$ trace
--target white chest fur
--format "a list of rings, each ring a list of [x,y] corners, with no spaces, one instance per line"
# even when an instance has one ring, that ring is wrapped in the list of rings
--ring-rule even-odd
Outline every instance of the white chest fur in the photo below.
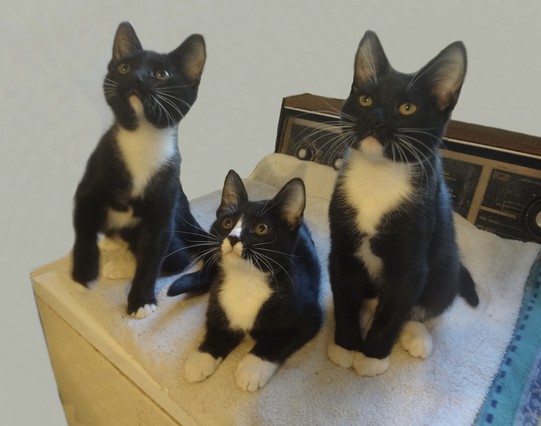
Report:
[[[263,304],[268,300],[272,293],[272,291],[267,283],[267,274],[263,273],[246,261],[233,254],[229,254],[224,261],[224,281],[219,296],[220,303],[228,318],[232,328],[241,330],[246,332],[252,329],[257,316]]]
[[[173,128],[157,129],[153,126],[144,120],[140,120],[141,123],[135,131],[129,131],[120,127],[117,134],[118,145],[123,159],[132,179],[132,189],[131,196],[136,197],[141,196],[144,192],[149,181],[163,165],[170,161],[174,155],[177,142],[177,127]]]
[[[376,160],[368,159],[356,150],[352,150],[350,157],[347,161],[349,166],[344,172],[343,180],[347,199],[350,204],[355,207],[358,213],[356,218],[359,229],[369,235],[373,235],[383,215],[395,209],[405,200],[411,196],[413,190],[410,179],[410,166],[392,162],[384,158]]]
[[[382,266],[382,260],[373,253],[370,248],[370,239],[376,232],[378,225],[385,214],[399,207],[402,202],[411,197],[413,190],[410,177],[410,166],[393,162],[382,157],[376,159],[368,158],[358,151],[353,149],[347,161],[349,166],[343,172],[344,188],[348,203],[357,209],[356,224],[359,230],[368,236],[361,245],[357,254],[364,262],[370,274],[374,277],[378,275]]]

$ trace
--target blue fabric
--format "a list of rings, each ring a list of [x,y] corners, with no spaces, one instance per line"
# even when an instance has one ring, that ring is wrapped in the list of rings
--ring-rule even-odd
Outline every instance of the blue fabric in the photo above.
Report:
[[[525,287],[522,305],[513,335],[497,375],[494,380],[476,420],[475,425],[538,425],[541,420],[541,261],[541,254],[534,263]]]

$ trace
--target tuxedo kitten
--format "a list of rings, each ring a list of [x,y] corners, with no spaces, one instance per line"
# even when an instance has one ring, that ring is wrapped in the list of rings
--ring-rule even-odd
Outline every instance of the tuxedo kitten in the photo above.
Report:
[[[334,343],[329,346],[328,357],[341,367],[353,367],[359,375],[370,376],[383,373],[389,367],[391,350],[397,339],[412,356],[426,358],[432,350],[432,341],[423,321],[441,314],[459,294],[472,306],[477,306],[479,301],[472,278],[460,259],[456,242],[450,197],[443,177],[439,149],[451,113],[457,102],[466,73],[466,51],[461,41],[451,44],[415,74],[405,74],[395,71],[388,61],[377,37],[373,32],[367,32],[361,41],[356,55],[351,93],[342,108],[343,135],[351,147],[338,174],[329,210],[331,243],[329,270],[334,303],[335,328]]]
[[[251,202],[240,177],[231,170],[226,178],[216,220],[212,226],[207,244],[212,253],[212,261],[216,262],[216,272],[211,283],[206,322],[206,334],[198,350],[188,358],[185,368],[185,374],[188,381],[199,382],[211,375],[226,356],[239,344],[247,333],[255,340],[255,345],[239,364],[235,374],[237,384],[244,390],[254,391],[264,386],[278,368],[288,357],[311,339],[319,331],[322,321],[322,311],[319,304],[320,268],[315,248],[308,229],[303,222],[303,214],[305,206],[305,189],[302,180],[294,179],[287,183],[272,200]]]
[[[118,236],[127,242],[136,259],[136,269],[128,299],[128,313],[141,319],[156,310],[155,283],[160,271],[167,273],[180,272],[189,264],[190,258],[183,249],[189,242],[189,235],[200,233],[199,226],[190,212],[188,201],[180,183],[180,167],[181,159],[177,143],[178,125],[196,100],[198,88],[206,56],[204,39],[199,35],[192,35],[170,54],[161,54],[143,49],[132,26],[125,22],[118,27],[114,40],[113,54],[104,83],[105,97],[115,116],[114,123],[101,139],[88,161],[84,175],[76,190],[74,212],[75,243],[73,249],[72,279],[84,285],[97,278],[99,267],[98,233]]]

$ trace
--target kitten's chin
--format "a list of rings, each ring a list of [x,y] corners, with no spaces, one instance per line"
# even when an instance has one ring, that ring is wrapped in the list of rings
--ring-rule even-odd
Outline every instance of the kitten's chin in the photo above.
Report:
[[[367,157],[374,160],[381,159],[383,158],[383,145],[379,140],[372,136],[369,136],[359,142],[359,151]]]
[[[144,108],[142,103],[138,96],[134,95],[131,95],[128,99],[128,100],[136,115],[136,116],[141,117],[144,115]]]

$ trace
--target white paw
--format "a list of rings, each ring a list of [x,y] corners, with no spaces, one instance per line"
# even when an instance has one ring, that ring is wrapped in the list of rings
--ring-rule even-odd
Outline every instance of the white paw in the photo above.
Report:
[[[240,362],[235,373],[236,381],[239,387],[246,391],[255,391],[265,386],[279,366],[278,364],[264,360],[252,354],[247,354]]]
[[[423,323],[416,321],[408,321],[404,326],[399,338],[399,341],[402,347],[414,357],[422,358],[425,359],[429,357],[433,348],[433,344],[431,336],[426,327]]]
[[[346,349],[342,347],[337,345],[333,342],[328,345],[327,354],[328,358],[335,364],[343,368],[351,368],[353,364],[354,356],[355,352]]]
[[[389,368],[390,362],[390,356],[383,359],[371,358],[366,356],[362,353],[356,351],[353,363],[353,367],[357,374],[361,376],[366,376],[370,377],[382,374]]]
[[[136,319],[143,319],[149,316],[156,311],[157,307],[155,304],[147,304],[142,307],[141,307],[135,312],[131,314],[132,317]]]
[[[133,277],[135,272],[135,263],[130,261],[120,261],[110,261],[106,263],[103,267],[102,272],[103,277],[110,279],[128,279]]]
[[[221,362],[222,358],[217,359],[208,353],[197,351],[191,354],[188,359],[185,366],[185,377],[190,383],[201,382],[215,372],[216,369]]]

